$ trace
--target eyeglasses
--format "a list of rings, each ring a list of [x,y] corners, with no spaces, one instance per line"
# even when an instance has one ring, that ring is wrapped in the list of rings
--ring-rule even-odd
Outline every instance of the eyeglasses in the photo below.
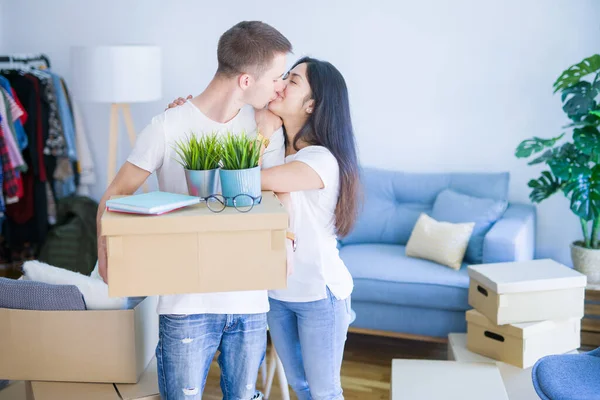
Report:
[[[254,197],[247,194],[240,194],[233,197],[226,197],[219,194],[211,195],[200,199],[206,202],[209,210],[215,213],[222,212],[227,207],[234,207],[237,211],[245,213],[251,211],[256,204],[260,204],[262,200],[262,196]]]

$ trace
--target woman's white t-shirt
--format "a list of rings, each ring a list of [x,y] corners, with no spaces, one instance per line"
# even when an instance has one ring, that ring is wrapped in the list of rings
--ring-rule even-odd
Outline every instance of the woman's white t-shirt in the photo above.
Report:
[[[286,157],[285,162],[289,163],[294,161],[306,163],[319,175],[324,185],[322,189],[292,192],[291,195],[294,219],[294,230],[297,240],[297,248],[294,258],[294,272],[288,279],[287,289],[269,291],[269,297],[280,301],[297,302],[307,302],[321,300],[327,298],[327,287],[337,299],[347,299],[353,290],[353,280],[347,268],[339,256],[335,226],[335,212],[340,190],[339,165],[336,159],[329,150],[321,146],[308,146],[294,154]]]

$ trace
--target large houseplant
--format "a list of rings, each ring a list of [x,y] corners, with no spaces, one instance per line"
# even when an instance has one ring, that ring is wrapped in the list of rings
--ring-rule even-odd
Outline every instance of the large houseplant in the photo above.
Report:
[[[600,107],[597,101],[600,94],[600,55],[594,55],[565,70],[554,83],[554,93],[560,92],[564,111],[572,122],[563,129],[573,130],[569,136],[565,133],[549,139],[535,137],[521,142],[516,151],[516,157],[525,158],[537,155],[528,165],[545,164],[550,168],[543,171],[539,178],[530,180],[528,185],[531,189],[530,198],[533,202],[538,203],[559,192],[563,193],[570,201],[570,209],[580,220],[584,240],[574,242],[571,246],[571,253],[574,267],[587,275],[589,283],[600,283]]]
[[[244,131],[240,134],[234,134],[229,131],[222,141],[222,163],[220,171],[220,176],[222,188],[222,194],[226,199],[226,206],[249,206],[254,204],[254,199],[258,199],[261,194],[261,179],[259,162],[261,146],[262,144],[260,139],[250,137]],[[235,205],[233,199],[238,196]]]
[[[178,162],[184,167],[188,190],[190,195],[205,198],[218,192],[219,175],[218,170],[222,152],[222,146],[218,136],[215,134],[204,134],[199,136],[193,133],[175,142],[174,149],[179,158]]]

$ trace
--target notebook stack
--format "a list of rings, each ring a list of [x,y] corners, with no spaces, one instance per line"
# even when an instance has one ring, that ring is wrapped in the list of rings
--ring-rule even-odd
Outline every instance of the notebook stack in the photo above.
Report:
[[[108,211],[137,214],[152,215],[159,215],[173,211],[181,208],[200,203],[200,198],[198,197],[171,193],[158,191],[108,200],[106,204]]]

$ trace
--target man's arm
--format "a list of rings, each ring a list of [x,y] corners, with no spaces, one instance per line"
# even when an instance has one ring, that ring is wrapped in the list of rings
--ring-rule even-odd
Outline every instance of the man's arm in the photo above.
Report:
[[[123,195],[131,195],[146,181],[150,174],[149,172],[130,163],[126,162],[120,169],[117,175],[104,194],[99,204],[97,215],[98,260],[99,274],[107,284],[108,282],[106,242],[105,237],[101,236],[101,219],[106,207],[106,203],[112,196]]]

